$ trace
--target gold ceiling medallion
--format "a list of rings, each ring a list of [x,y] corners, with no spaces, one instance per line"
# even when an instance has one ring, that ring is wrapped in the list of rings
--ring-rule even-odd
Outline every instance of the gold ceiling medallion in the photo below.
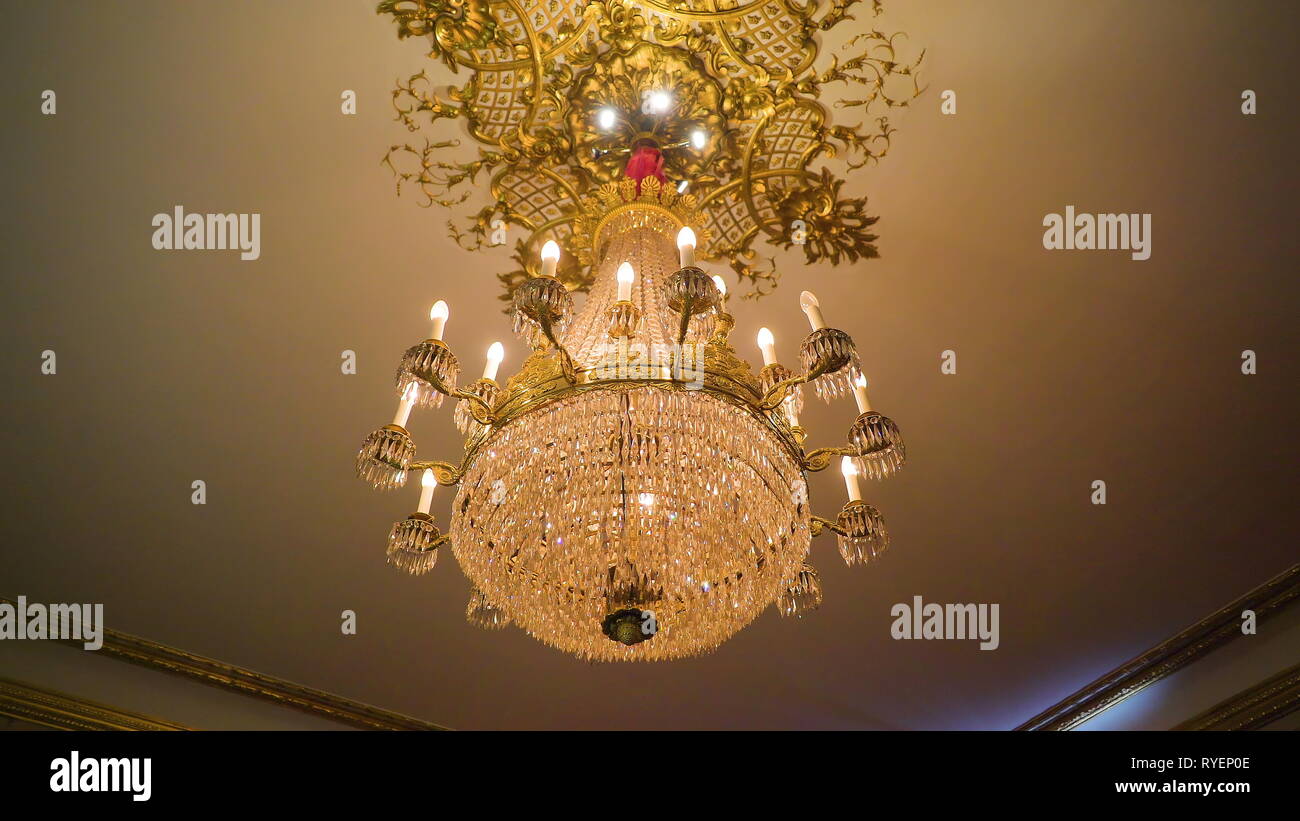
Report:
[[[593,280],[588,253],[590,238],[576,227],[590,224],[589,195],[621,177],[631,147],[644,140],[660,149],[667,178],[686,181],[701,213],[699,257],[726,262],[755,297],[772,289],[778,276],[771,263],[760,263],[753,242],[760,237],[779,247],[802,246],[807,261],[852,261],[877,255],[865,198],[841,196],[842,182],[814,164],[844,154],[852,170],[884,157],[893,132],[884,113],[920,94],[917,69],[924,54],[904,59],[893,35],[866,26],[820,68],[818,35],[855,19],[850,12],[860,0],[837,0],[825,5],[784,0],[597,1],[566,3],[555,0],[383,0],[378,10],[395,18],[399,38],[426,37],[433,57],[454,71],[469,70],[468,82],[439,92],[423,70],[397,86],[392,97],[399,119],[412,133],[441,119],[464,119],[478,147],[477,158],[453,159],[463,149],[456,138],[393,145],[384,157],[399,187],[418,187],[424,205],[456,206],[468,200],[485,175],[494,201],[474,214],[466,231],[449,222],[452,237],[469,250],[499,243],[498,225],[517,225],[527,232],[513,247],[518,269],[498,275],[509,293],[536,271],[527,264],[551,238],[567,251],[555,275],[570,290],[588,291]],[[834,125],[819,99],[836,83],[844,96],[834,106],[860,109],[868,121],[856,126]],[[671,105],[661,108],[653,89],[671,90]],[[601,128],[603,111],[619,114]],[[878,0],[870,5],[873,16],[882,10]]]

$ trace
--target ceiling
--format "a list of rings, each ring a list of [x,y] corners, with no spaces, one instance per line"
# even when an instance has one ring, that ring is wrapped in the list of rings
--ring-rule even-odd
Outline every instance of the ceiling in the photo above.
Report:
[[[108,626],[457,728],[773,728],[962,729],[1011,727],[1296,561],[1295,228],[1295,19],[1282,3],[891,2],[873,26],[905,30],[926,53],[928,92],[890,120],[899,130],[882,165],[850,174],[846,194],[870,196],[882,258],[836,268],[777,252],[783,283],[771,297],[737,306],[736,347],[758,360],[753,333],[768,324],[787,362],[805,330],[797,292],[816,290],[832,324],[854,333],[873,385],[872,402],[902,426],[911,462],[895,479],[866,489],[893,533],[891,553],[874,567],[845,569],[828,537],[813,545],[827,601],[802,621],[767,613],[709,657],[655,665],[589,665],[548,649],[515,629],[485,634],[463,620],[469,585],[448,555],[428,577],[408,578],[383,563],[387,527],[411,509],[415,491],[378,495],[352,476],[355,447],[393,412],[392,372],[403,350],[424,334],[433,299],[451,303],[447,339],[470,369],[493,339],[507,343],[506,373],[525,354],[500,311],[495,273],[513,268],[506,250],[463,252],[446,236],[446,212],[397,195],[382,154],[409,137],[388,108],[394,79],[434,66],[366,2],[132,3],[129,16],[109,4],[26,4],[9,10],[1,55],[7,188],[0,366],[6,388],[0,430],[10,477],[0,501],[0,596],[104,603]],[[262,256],[152,250],[150,218],[180,203],[189,210],[262,213]],[[1070,205],[1081,211],[1152,213],[1152,256],[1043,250],[1042,217]],[[912,600],[999,603],[1002,646],[890,639],[890,606]],[[422,458],[456,458],[460,442],[446,409],[411,422]],[[813,444],[838,441],[853,415],[851,402],[808,405]],[[814,510],[832,516],[844,497],[830,470],[812,479]],[[41,90],[57,90],[57,116],[38,115]],[[57,351],[58,376],[39,374],[42,350]],[[357,91],[358,115],[339,113],[341,90]],[[340,635],[340,611],[357,612],[358,635]],[[1241,351],[1257,351],[1259,374],[1240,374]],[[958,114],[939,114],[942,90],[957,91]],[[359,373],[340,374],[342,350],[357,351]],[[1242,116],[1240,93],[1255,90],[1260,113]],[[1089,503],[1095,479],[1108,482],[1108,504]],[[207,505],[189,503],[194,479],[207,482]],[[957,352],[958,373],[940,373],[942,351]],[[452,494],[441,493],[434,510],[445,522]]]

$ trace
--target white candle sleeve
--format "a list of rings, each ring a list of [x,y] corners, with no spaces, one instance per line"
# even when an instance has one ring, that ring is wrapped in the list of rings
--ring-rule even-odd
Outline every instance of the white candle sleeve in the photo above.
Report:
[[[763,356],[764,366],[776,364],[777,359],[774,336],[768,328],[760,328],[757,339],[757,343]]]
[[[632,288],[635,274],[631,264],[627,262],[622,262],[619,267],[616,274],[617,282],[617,299],[620,301],[627,301],[631,300]]]
[[[691,267],[695,265],[695,253],[696,237],[693,231],[690,227],[684,227],[678,232],[677,241],[679,252],[679,258],[681,267]]]
[[[401,427],[405,427],[408,421],[414,402],[415,387],[411,386],[406,391],[399,402],[399,405],[393,419],[393,424]]]
[[[421,483],[422,487],[420,499],[418,507],[418,512],[426,514],[430,514],[433,494],[437,483],[432,471],[426,469],[423,474]]]
[[[845,482],[847,493],[850,501],[861,501],[862,497],[858,480],[858,476],[857,469],[850,457],[846,456],[842,458],[841,467]]]
[[[559,245],[552,240],[548,240],[544,245],[541,252],[542,266],[542,276],[550,277],[554,277],[557,268],[560,255]]]
[[[817,330],[822,329],[827,327],[826,323],[820,308],[819,302],[814,294],[808,291],[803,291],[800,296],[800,305],[807,318],[812,329]]]
[[[853,380],[853,388],[855,399],[859,413],[866,413],[871,410],[867,389],[867,385],[865,377],[860,374],[856,374]]]
[[[488,350],[486,362],[482,377],[484,379],[491,380],[495,380],[497,375],[499,366],[504,357],[504,350],[501,342],[494,342]]]
[[[440,299],[433,307],[430,312],[430,318],[432,323],[430,339],[441,340],[443,336],[449,313],[448,305]]]

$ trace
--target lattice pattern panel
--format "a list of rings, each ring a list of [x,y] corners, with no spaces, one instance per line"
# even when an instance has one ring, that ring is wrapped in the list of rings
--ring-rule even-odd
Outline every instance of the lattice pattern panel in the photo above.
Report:
[[[796,170],[803,167],[806,154],[820,144],[823,116],[819,110],[810,106],[796,106],[785,111],[768,124],[760,138],[760,145],[754,160],[755,170]]]
[[[562,23],[568,22],[570,30],[576,27],[582,18],[587,2],[561,2],[561,0],[528,0],[522,4],[525,15],[532,29],[548,47],[556,43],[561,37],[559,29]]]
[[[713,233],[715,247],[739,247],[747,236],[756,226],[745,205],[733,190],[711,201],[706,207],[707,223]]]
[[[734,41],[747,43],[750,47],[744,54],[744,59],[753,65],[762,67],[775,76],[783,69],[794,74],[812,61],[816,55],[816,42],[808,36],[803,23],[780,2],[772,0],[749,12],[725,22],[725,30]]]
[[[475,136],[482,140],[495,141],[509,130],[513,130],[526,117],[528,108],[524,99],[525,83],[523,72],[516,70],[482,71],[477,73],[477,92],[474,97],[473,106],[477,121]]]
[[[547,175],[539,173],[518,173],[508,170],[494,181],[493,187],[500,200],[508,204],[531,228],[535,229],[544,223],[573,213],[577,205],[560,184]]]

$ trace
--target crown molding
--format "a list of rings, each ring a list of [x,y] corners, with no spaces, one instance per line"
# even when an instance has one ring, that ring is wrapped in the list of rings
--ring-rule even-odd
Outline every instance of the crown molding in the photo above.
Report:
[[[1270,678],[1240,692],[1198,715],[1176,726],[1173,730],[1253,730],[1263,728],[1300,709],[1300,663],[1278,673]]]
[[[127,711],[79,697],[39,687],[29,683],[7,678],[0,678],[0,715],[25,721],[54,729],[68,730],[171,731],[194,729],[180,724]]]
[[[1020,725],[1017,730],[1070,730],[1151,685],[1242,635],[1241,612],[1253,609],[1259,622],[1280,612],[1300,599],[1300,564],[1296,564],[1248,593],[1174,636],[1104,675]]]
[[[200,683],[278,704],[346,725],[373,730],[444,730],[448,728],[257,672],[218,660],[104,627],[102,647],[94,654],[128,662],[154,670],[178,675]],[[78,640],[52,641],[87,653]],[[14,603],[1,597],[0,602]]]

